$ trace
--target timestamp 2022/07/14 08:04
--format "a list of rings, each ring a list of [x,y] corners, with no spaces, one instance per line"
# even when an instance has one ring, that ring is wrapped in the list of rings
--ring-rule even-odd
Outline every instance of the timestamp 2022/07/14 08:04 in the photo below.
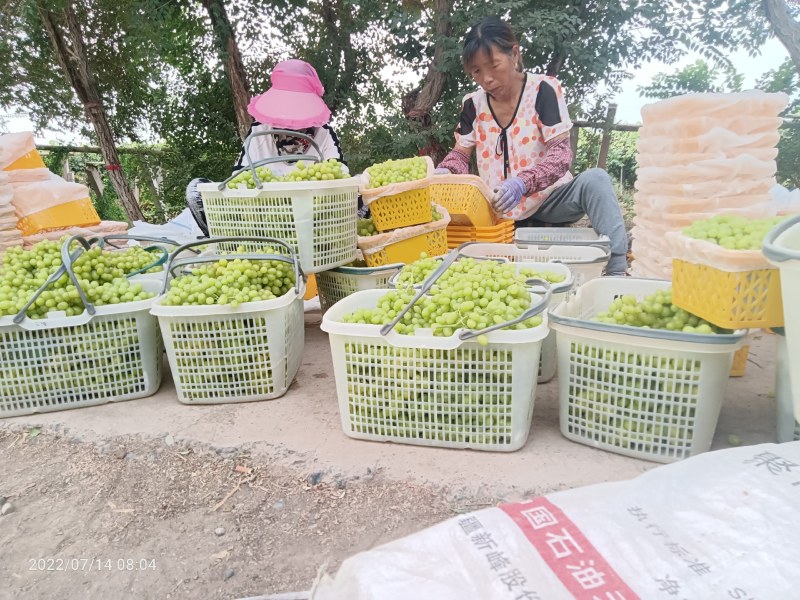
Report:
[[[156,558],[109,558],[105,559],[93,557],[94,558],[28,558],[28,571],[35,571],[155,571],[157,567]]]

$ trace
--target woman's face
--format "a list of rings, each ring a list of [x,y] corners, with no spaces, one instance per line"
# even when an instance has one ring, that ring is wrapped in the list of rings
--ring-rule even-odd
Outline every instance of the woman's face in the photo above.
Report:
[[[310,145],[309,140],[286,134],[275,134],[274,137],[277,150],[279,155],[289,155],[302,154],[307,152]],[[312,137],[315,132],[314,128],[308,128],[297,131]]]
[[[481,49],[465,67],[467,72],[477,84],[487,92],[491,97],[503,99],[511,95],[513,81],[518,75],[517,66],[519,62],[519,46],[515,45],[512,49],[511,54],[507,54],[493,45],[491,54]]]

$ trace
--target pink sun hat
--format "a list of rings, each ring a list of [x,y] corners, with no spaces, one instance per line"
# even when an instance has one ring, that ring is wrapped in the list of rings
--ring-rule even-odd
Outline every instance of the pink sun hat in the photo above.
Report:
[[[320,127],[329,121],[331,112],[322,99],[324,88],[314,68],[304,60],[292,59],[276,64],[270,77],[272,86],[268,91],[252,98],[248,106],[248,112],[261,123],[280,128],[301,129],[312,127]]]

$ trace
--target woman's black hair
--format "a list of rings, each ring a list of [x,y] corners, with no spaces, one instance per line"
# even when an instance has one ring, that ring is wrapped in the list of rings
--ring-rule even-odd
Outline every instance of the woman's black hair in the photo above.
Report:
[[[462,62],[465,66],[481,51],[485,51],[490,57],[495,49],[510,56],[514,46],[519,44],[518,40],[510,25],[495,15],[484,19],[479,23],[471,27],[467,33],[464,41],[462,53]],[[517,70],[522,70],[522,58],[517,66]]]

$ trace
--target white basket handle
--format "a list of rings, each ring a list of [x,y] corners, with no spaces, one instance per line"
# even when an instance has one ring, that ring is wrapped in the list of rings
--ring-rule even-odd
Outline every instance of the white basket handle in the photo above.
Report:
[[[490,326],[481,330],[464,330],[460,332],[458,336],[460,340],[468,340],[487,333],[520,323],[539,314],[546,309],[550,302],[552,293],[550,283],[545,280],[535,278],[526,280],[526,285],[535,285],[543,287],[545,291],[544,295],[539,302],[530,307],[519,316],[511,320]]]
[[[76,316],[76,319],[83,319],[74,323],[81,324],[89,321],[96,311],[94,305],[89,302],[72,268],[72,263],[86,250],[99,241],[99,238],[91,238],[87,240],[78,234],[65,241],[61,248],[62,258],[62,264],[32,296],[21,310],[13,317],[12,322],[27,329],[34,329],[50,327],[45,320],[39,320],[33,321],[27,318],[26,312],[46,289],[66,273],[76,287],[80,298],[86,310],[82,315]],[[80,247],[70,254],[69,248],[73,242],[78,242]]]
[[[295,277],[295,291],[299,296],[300,290],[300,276],[305,279],[293,248],[285,242],[276,238],[253,236],[234,236],[230,237],[208,238],[185,244],[174,250],[167,265],[161,294],[166,293],[170,278],[176,268],[192,264],[215,262],[222,259],[277,260],[292,264]],[[287,252],[290,257],[278,254],[252,253],[212,254],[178,259],[177,257],[184,251],[201,245],[226,243],[229,242],[254,242],[282,246]]]
[[[163,265],[169,260],[170,253],[163,245],[179,246],[179,243],[167,238],[160,238],[148,236],[142,236],[123,234],[114,234],[100,237],[98,245],[102,248],[107,244],[113,248],[122,249],[122,247],[115,244],[109,240],[124,240],[147,241],[155,242],[156,244],[142,248],[147,252],[157,252],[161,254],[153,263],[139,269],[126,274],[125,276],[129,278],[142,273],[145,273],[152,268]],[[195,251],[196,255],[200,253]]]

